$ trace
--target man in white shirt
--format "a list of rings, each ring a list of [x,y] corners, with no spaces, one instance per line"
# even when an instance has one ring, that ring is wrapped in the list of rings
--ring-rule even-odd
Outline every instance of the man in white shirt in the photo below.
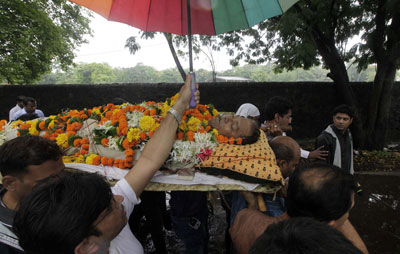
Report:
[[[293,105],[288,99],[278,96],[273,97],[267,102],[264,113],[264,117],[266,120],[261,127],[262,130],[265,131],[269,141],[273,139],[276,136],[286,136],[286,133],[292,131],[292,124],[291,126],[292,118],[292,111]],[[323,145],[310,152],[303,149],[301,149],[301,157],[307,159],[316,159],[325,160],[325,158],[328,154],[328,152],[323,150]]]
[[[13,117],[14,114],[23,108],[23,102],[25,98],[25,96],[21,95],[19,95],[16,100],[17,104],[9,111],[9,121],[12,121]]]
[[[16,120],[20,117],[26,114],[37,114],[39,118],[40,117],[44,117],[44,113],[40,110],[37,109],[37,104],[35,99],[31,97],[25,97],[24,101],[23,102],[24,107],[20,110],[16,112],[13,116],[11,120]]]
[[[187,76],[186,83],[181,89],[179,98],[170,110],[153,136],[146,145],[139,159],[135,165],[124,178],[118,181],[114,187],[110,188],[104,178],[96,174],[80,173],[64,173],[49,179],[35,188],[31,194],[22,201],[15,217],[14,226],[22,248],[28,253],[53,254],[85,254],[122,253],[126,254],[143,253],[143,248],[131,232],[127,224],[127,218],[133,210],[134,205],[138,204],[140,196],[145,187],[156,172],[162,165],[168,156],[174,142],[177,128],[184,112],[188,107],[191,99],[190,76]],[[199,102],[199,92],[195,92],[195,100]]]

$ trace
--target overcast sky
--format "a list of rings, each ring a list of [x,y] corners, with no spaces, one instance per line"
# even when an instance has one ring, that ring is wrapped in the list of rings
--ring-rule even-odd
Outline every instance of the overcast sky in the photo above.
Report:
[[[128,37],[138,35],[139,30],[130,26],[121,23],[109,21],[93,12],[93,17],[90,25],[93,32],[93,37],[87,36],[89,43],[82,45],[79,49],[75,51],[76,56],[75,63],[107,63],[113,67],[133,67],[138,63],[142,63],[146,65],[151,66],[159,70],[176,67],[165,38],[161,35],[152,40],[139,40],[141,48],[135,55],[131,55],[128,49],[124,48],[125,42]],[[214,54],[216,64],[217,71],[222,71],[231,68],[225,50]],[[204,56],[198,60],[194,60],[194,69],[204,69],[211,70],[210,64],[206,60]],[[189,68],[189,62],[182,61],[183,68]]]

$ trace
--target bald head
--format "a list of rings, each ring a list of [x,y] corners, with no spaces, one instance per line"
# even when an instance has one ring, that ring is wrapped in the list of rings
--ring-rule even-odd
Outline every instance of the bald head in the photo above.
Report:
[[[300,147],[297,142],[293,139],[287,136],[278,136],[273,139],[270,143],[270,145],[275,154],[278,166],[280,167],[282,174],[284,178],[288,177],[294,170],[300,159]]]
[[[290,177],[290,182],[287,195],[287,209],[289,217],[312,217],[320,221],[324,221],[328,222],[334,220],[340,220],[349,211],[352,206],[354,198],[354,194],[356,187],[356,182],[353,176],[345,172],[341,169],[335,166],[326,164],[309,164],[295,170]]]

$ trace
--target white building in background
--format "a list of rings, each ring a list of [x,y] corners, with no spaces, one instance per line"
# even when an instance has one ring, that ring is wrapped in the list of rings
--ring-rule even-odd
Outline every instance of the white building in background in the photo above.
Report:
[[[219,82],[252,82],[252,80],[247,78],[242,77],[226,76],[216,76],[216,81]]]

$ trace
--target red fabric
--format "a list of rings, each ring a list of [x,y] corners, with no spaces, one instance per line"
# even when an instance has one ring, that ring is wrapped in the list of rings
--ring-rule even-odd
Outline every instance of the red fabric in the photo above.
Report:
[[[140,29],[145,30],[147,26],[149,9],[151,0],[114,0],[109,16],[109,20],[125,23]]]
[[[187,0],[114,0],[109,16],[109,20],[115,21],[128,24],[145,31],[152,31],[167,32],[182,35],[187,34]],[[191,6],[192,34],[205,34],[214,35],[215,33],[210,0],[191,0]]]

